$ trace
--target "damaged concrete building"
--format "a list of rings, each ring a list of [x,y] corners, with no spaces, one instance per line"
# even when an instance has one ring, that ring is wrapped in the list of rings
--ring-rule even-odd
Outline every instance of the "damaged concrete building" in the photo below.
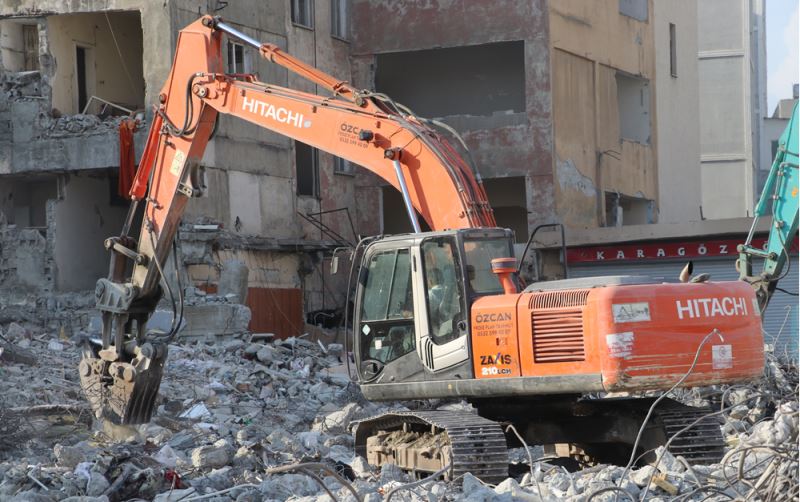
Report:
[[[502,8],[478,2],[461,1],[444,4],[381,3],[353,1],[353,63],[354,83],[359,87],[376,87],[422,116],[438,118],[458,131],[470,149],[482,177],[499,225],[514,229],[518,243],[525,243],[530,229],[541,223],[552,222],[556,214],[552,160],[553,141],[547,1],[505,1]],[[408,231],[411,227],[404,218],[401,197],[387,186],[373,191],[381,217],[379,231],[390,233]]]
[[[74,13],[5,8],[0,23],[0,52],[2,91],[0,95],[0,267],[0,287],[5,301],[12,303],[24,302],[26,295],[92,290],[95,274],[103,274],[106,269],[102,239],[122,223],[128,203],[116,194],[116,168],[119,164],[117,149],[111,147],[116,141],[115,115],[144,109],[145,95],[142,24],[138,12],[96,12]],[[114,106],[98,100],[100,95]]]
[[[345,2],[293,2],[227,2],[185,1],[163,3],[126,0],[68,4],[60,1],[5,3],[0,11],[1,74],[3,89],[0,102],[0,211],[2,215],[0,275],[3,302],[10,304],[47,296],[69,304],[72,292],[92,291],[97,278],[107,274],[108,258],[102,240],[119,232],[129,205],[119,184],[119,124],[124,116],[140,119],[133,140],[138,159],[145,141],[152,109],[170,66],[178,30],[205,12],[216,12],[246,34],[274,44],[344,79],[350,78]],[[245,263],[249,270],[249,304],[255,314],[249,328],[287,336],[303,331],[304,313],[343,305],[342,289],[324,278],[325,252],[357,239],[354,168],[332,156],[228,117],[221,118],[215,140],[210,144],[203,161],[209,189],[205,198],[193,200],[184,217],[180,240],[183,276],[200,291],[215,292],[223,264],[231,259]],[[315,86],[262,59],[239,44],[231,41],[223,51],[228,72],[254,72],[265,82],[315,92]]]
[[[632,270],[673,280],[687,257],[696,259],[720,279],[734,275],[731,243],[741,242],[750,224],[747,219],[705,220],[702,216],[700,124],[694,118],[699,106],[698,10],[651,0],[559,1],[508,1],[499,5],[466,0],[426,3],[359,0],[296,0],[279,2],[178,0],[161,4],[139,0],[86,1],[68,4],[52,1],[6,3],[0,11],[0,59],[3,89],[0,99],[0,239],[0,301],[9,302],[44,292],[64,302],[72,291],[91,291],[97,278],[107,273],[107,256],[101,240],[118,232],[127,208],[118,188],[120,118],[139,115],[141,122],[133,138],[138,158],[157,96],[169,69],[178,30],[205,12],[218,14],[247,35],[276,44],[296,57],[360,88],[379,89],[421,116],[441,119],[462,134],[480,171],[499,225],[514,229],[519,252],[539,224],[562,223],[566,228],[570,275],[599,275]],[[218,292],[227,264],[240,261],[248,267],[247,303],[251,308],[250,330],[286,337],[302,333],[309,323],[334,323],[345,304],[345,274],[329,274],[334,249],[356,243],[360,236],[410,231],[400,194],[379,178],[332,155],[224,115],[203,159],[208,190],[189,204],[179,235],[182,278],[195,294]],[[234,41],[223,49],[228,72],[255,72],[262,81],[316,93],[315,85],[270,63]],[[534,278],[554,278],[565,274],[556,232],[543,232],[534,239],[538,259],[527,268]],[[773,301],[778,312],[792,297]]]

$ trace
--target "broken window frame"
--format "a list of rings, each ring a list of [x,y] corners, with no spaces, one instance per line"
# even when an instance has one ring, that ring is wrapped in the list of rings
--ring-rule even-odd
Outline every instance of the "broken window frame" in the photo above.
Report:
[[[615,82],[617,89],[617,100],[618,122],[620,141],[626,141],[648,146],[652,145],[653,124],[652,123],[652,98],[650,86],[650,80],[617,70],[615,77]],[[639,119],[635,115],[623,113],[623,100],[620,98],[625,89],[620,88],[620,81],[637,82],[635,89],[638,94],[639,104],[640,106],[639,111],[641,115],[646,115],[647,134],[645,138],[640,134],[628,134],[629,131],[634,130],[638,131],[643,124],[633,123],[628,122]]]
[[[349,41],[350,17],[350,9],[349,0],[331,0],[330,4],[331,20],[331,37],[345,41]]]
[[[291,21],[293,25],[309,29],[314,29],[314,2],[311,0],[291,0],[290,4],[291,10]]]
[[[320,200],[319,167],[319,150],[299,141],[295,141],[295,152],[296,184],[296,192],[297,196],[313,197]],[[306,161],[310,161],[310,165],[305,165]],[[308,150],[309,154],[305,154]]]
[[[355,165],[347,160],[337,156],[333,156],[333,173],[339,175],[351,176],[355,176]]]
[[[647,198],[630,196],[616,191],[604,191],[604,205],[605,227],[618,227],[634,225],[651,224],[656,223],[655,206],[655,201]],[[645,221],[638,221],[640,215],[636,212],[644,210],[646,215]],[[628,216],[626,224],[626,214]],[[621,221],[617,220],[621,217]]]
[[[229,40],[227,42],[226,59],[227,57],[226,68],[228,74],[248,74],[252,72],[252,66],[250,57],[250,53],[244,45],[235,41]],[[241,55],[241,62],[238,61],[237,52]]]
[[[1,55],[3,72],[14,73],[40,71],[39,60],[39,38],[38,25],[34,19],[22,19],[6,18],[0,20],[0,30],[3,40],[0,51],[6,55]]]
[[[38,25],[34,24],[23,24],[22,27],[23,49],[23,71],[39,71],[39,40]],[[32,40],[29,48],[29,36]]]

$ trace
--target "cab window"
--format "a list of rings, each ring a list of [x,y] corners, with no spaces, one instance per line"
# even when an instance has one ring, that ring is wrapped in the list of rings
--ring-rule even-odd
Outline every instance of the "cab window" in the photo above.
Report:
[[[467,280],[473,292],[478,295],[491,294],[503,294],[503,288],[497,275],[491,271],[491,259],[513,256],[513,254],[509,249],[509,243],[507,239],[468,239],[464,241],[464,246],[467,275]]]
[[[373,255],[369,260],[365,285],[362,298],[359,330],[361,357],[387,363],[415,350],[415,340],[411,278],[410,256],[408,249],[379,252]]]
[[[463,324],[462,297],[459,286],[460,282],[460,276],[456,259],[456,246],[454,240],[450,238],[436,238],[425,241],[422,245],[427,310],[429,322],[430,336],[433,342],[440,345],[460,337],[459,324]]]

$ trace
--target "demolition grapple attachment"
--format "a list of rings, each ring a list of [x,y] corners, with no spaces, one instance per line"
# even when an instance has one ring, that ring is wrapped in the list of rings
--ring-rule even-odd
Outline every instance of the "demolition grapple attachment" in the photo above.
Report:
[[[102,338],[85,341],[79,369],[81,386],[97,418],[121,425],[147,423],[153,413],[167,355],[167,340],[158,340],[152,337],[145,340],[144,329],[150,310],[145,308],[138,312],[126,304],[124,313],[107,312],[108,304],[103,304],[102,299],[106,286],[114,287],[108,281],[100,280],[108,283],[102,289],[98,283],[98,305],[102,313]]]

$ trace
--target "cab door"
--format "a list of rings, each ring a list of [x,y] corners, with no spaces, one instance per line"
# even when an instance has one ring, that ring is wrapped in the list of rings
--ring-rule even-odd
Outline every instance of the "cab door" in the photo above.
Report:
[[[373,247],[366,253],[362,268],[358,296],[355,341],[360,381],[375,383],[410,380],[414,379],[413,375],[423,372],[416,353],[416,325],[412,279],[411,249],[409,245],[399,246],[395,245]]]
[[[421,263],[414,282],[417,287],[415,293],[420,300],[416,303],[423,306],[422,312],[416,312],[419,322],[417,350],[421,361],[428,370],[436,372],[454,367],[469,360],[470,355],[467,325],[467,311],[463,283],[462,270],[455,236],[451,234],[432,237],[424,239],[419,246],[419,255]]]

